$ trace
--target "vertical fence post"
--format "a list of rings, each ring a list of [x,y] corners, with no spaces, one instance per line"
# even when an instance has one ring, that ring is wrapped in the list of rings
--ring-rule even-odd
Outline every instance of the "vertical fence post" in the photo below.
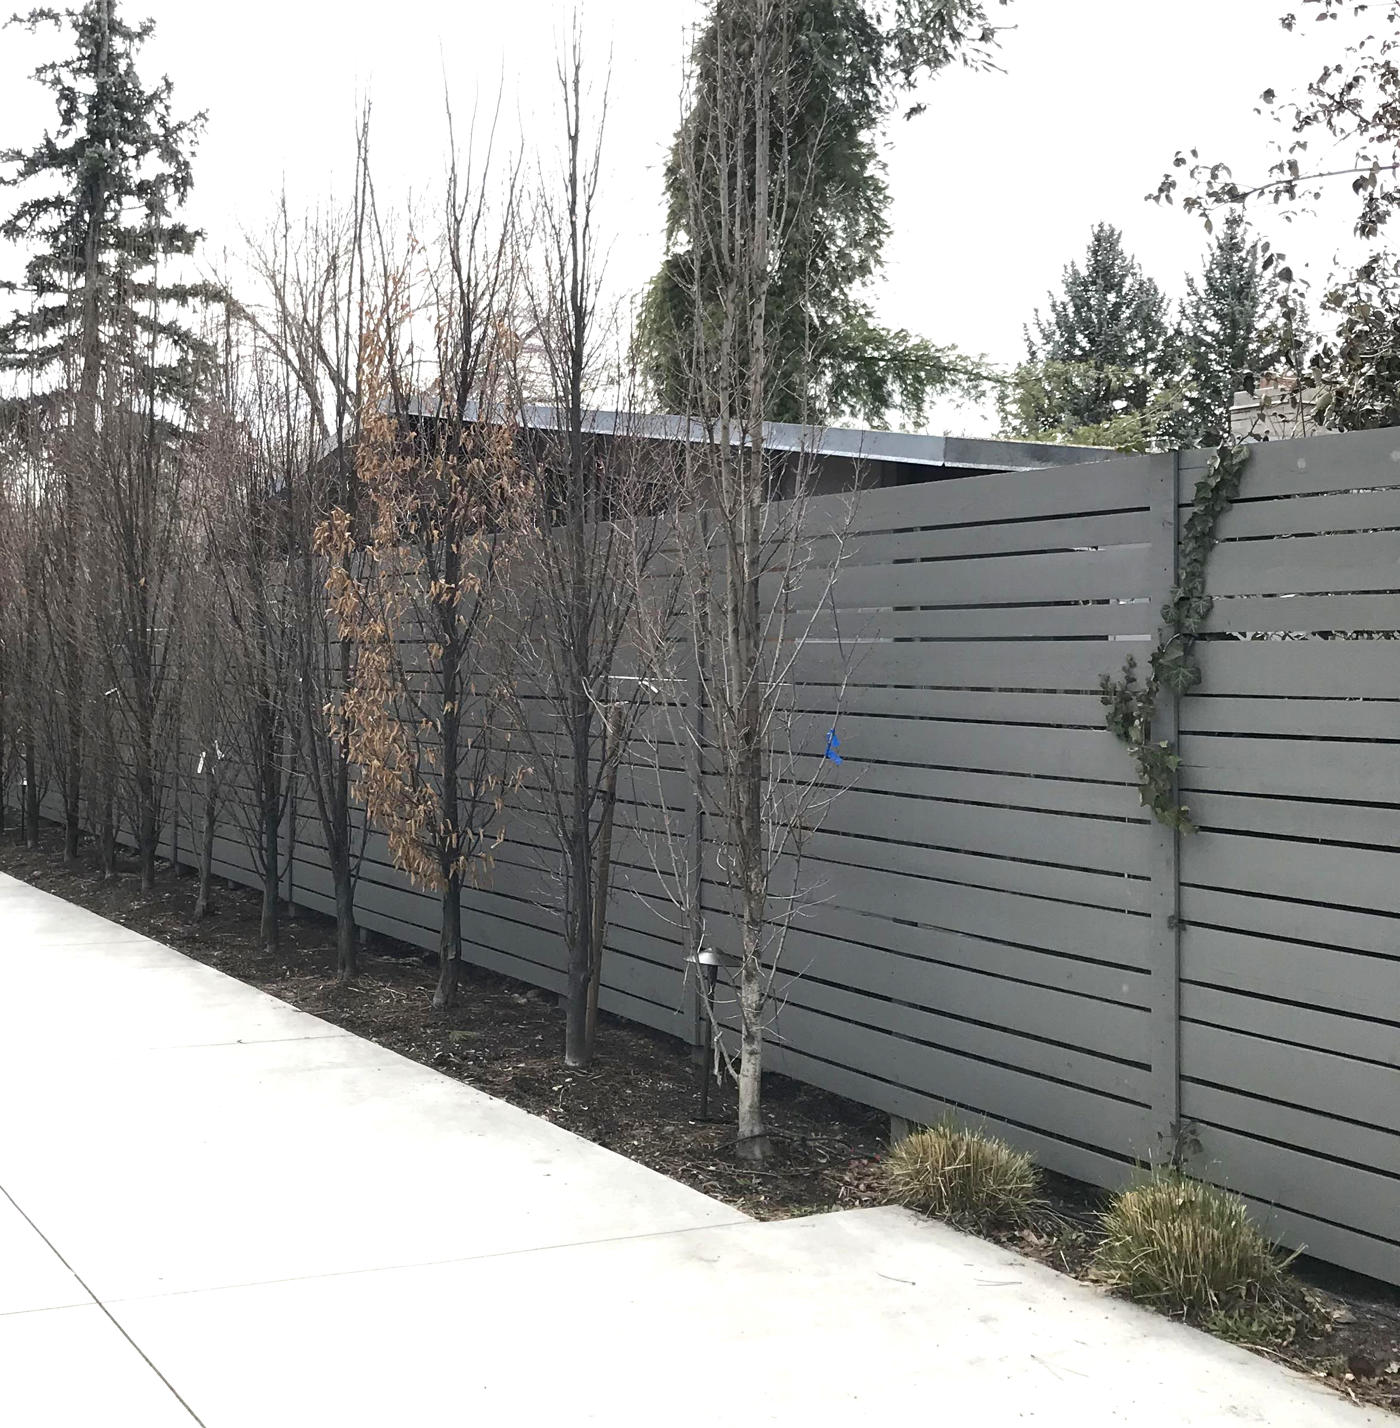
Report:
[[[1173,1163],[1179,1151],[1180,1109],[1180,1057],[1179,832],[1153,819],[1150,825],[1150,975],[1152,1140],[1149,1149],[1153,1164]],[[1149,471],[1149,506],[1151,525],[1151,619],[1154,642],[1165,631],[1161,611],[1175,585],[1177,574],[1179,452],[1152,456]],[[1153,725],[1153,740],[1178,743],[1178,694],[1165,688],[1159,694]],[[1172,798],[1178,797],[1174,780]]]

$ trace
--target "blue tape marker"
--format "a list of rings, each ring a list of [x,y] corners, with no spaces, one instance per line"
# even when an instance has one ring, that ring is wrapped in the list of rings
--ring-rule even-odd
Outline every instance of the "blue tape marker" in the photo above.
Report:
[[[833,763],[842,764],[843,760],[838,752],[840,741],[833,727],[828,733],[826,743],[825,758]]]

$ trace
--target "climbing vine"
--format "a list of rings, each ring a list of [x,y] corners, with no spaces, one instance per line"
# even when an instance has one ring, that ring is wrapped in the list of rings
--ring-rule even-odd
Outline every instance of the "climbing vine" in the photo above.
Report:
[[[1136,658],[1128,656],[1120,679],[1104,674],[1099,682],[1107,727],[1125,744],[1137,770],[1141,801],[1159,822],[1183,832],[1195,831],[1187,809],[1175,799],[1175,777],[1181,758],[1171,741],[1153,739],[1153,722],[1161,688],[1184,696],[1201,681],[1200,669],[1194,658],[1194,646],[1214,603],[1206,589],[1206,569],[1220,517],[1236,498],[1250,449],[1244,444],[1218,449],[1195,486],[1191,513],[1183,528],[1178,549],[1177,582],[1162,610],[1163,630],[1149,660],[1149,676],[1139,684]]]

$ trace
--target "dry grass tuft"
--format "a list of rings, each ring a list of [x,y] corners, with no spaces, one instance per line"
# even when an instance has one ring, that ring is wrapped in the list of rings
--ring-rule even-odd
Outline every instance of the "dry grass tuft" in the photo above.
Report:
[[[913,1132],[892,1149],[884,1164],[891,1200],[962,1226],[979,1229],[1027,1223],[1042,1206],[1040,1173],[1030,1156],[1015,1150],[995,1138],[947,1124]]]
[[[1116,1195],[1103,1220],[1104,1237],[1094,1256],[1095,1277],[1131,1298],[1171,1314],[1191,1318],[1218,1331],[1252,1338],[1255,1326],[1275,1338],[1281,1326],[1302,1311],[1302,1297],[1287,1272],[1288,1261],[1254,1224],[1242,1199],[1212,1185],[1165,1173]]]

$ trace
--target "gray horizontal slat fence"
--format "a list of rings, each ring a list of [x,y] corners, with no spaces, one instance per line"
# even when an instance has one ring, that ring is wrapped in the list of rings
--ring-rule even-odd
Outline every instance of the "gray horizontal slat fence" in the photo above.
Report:
[[[794,668],[794,708],[809,717],[816,753],[839,704],[842,765],[827,772],[839,795],[807,845],[803,874],[813,900],[785,945],[786,980],[772,1040],[775,1064],[802,1078],[921,1121],[951,1114],[985,1124],[1034,1151],[1048,1166],[1103,1183],[1122,1180],[1155,1143],[1150,1033],[1152,1018],[1149,902],[1152,842],[1125,759],[1103,725],[1097,680],[1149,639],[1163,590],[1153,576],[1152,460],[1137,457],[1084,468],[991,475],[867,493],[857,505],[835,585],[836,620],[817,623]],[[718,913],[726,899],[712,865],[706,900]],[[840,519],[814,502],[808,523]]]
[[[1128,755],[1104,727],[1099,678],[1148,653],[1175,573],[1177,531],[1208,453],[986,475],[809,501],[802,531],[817,565],[842,557],[829,601],[820,568],[795,586],[796,624],[808,632],[778,698],[792,735],[775,786],[815,779],[831,803],[796,863],[780,859],[776,872],[804,893],[782,948],[768,1066],[915,1122],[954,1116],[1001,1134],[1055,1169],[1110,1187],[1177,1153],[1191,1172],[1243,1194],[1283,1242],[1400,1283],[1400,542],[1400,431],[1256,446],[1206,576],[1217,598],[1198,652],[1204,683],[1184,700],[1163,697],[1153,734],[1181,741],[1181,791],[1201,831],[1178,838],[1144,815]],[[697,1026],[684,913],[667,897],[678,870],[657,865],[658,829],[702,826],[700,899],[707,941],[737,948],[714,767],[692,788],[683,741],[689,675],[642,722],[621,774],[603,1008],[690,1039]],[[540,791],[526,787],[508,804],[493,877],[462,896],[470,960],[554,992],[565,986],[557,855],[539,815]],[[356,914],[364,926],[427,948],[438,941],[437,896],[409,886],[371,829],[360,868]],[[297,903],[334,911],[312,790],[300,782],[289,821],[296,843],[285,887]],[[200,825],[197,750],[185,749],[164,849],[193,863]],[[215,839],[215,872],[243,883],[257,882],[244,826],[227,803]],[[537,737],[549,733],[549,707],[537,701],[529,716]],[[824,759],[826,731],[836,727],[844,763]],[[44,812],[62,813],[51,785]]]
[[[1385,431],[1256,446],[1245,469],[1239,499],[1222,518],[1206,581],[1215,599],[1202,652],[1203,686],[1182,701],[1181,790],[1202,832],[1181,841],[1181,1106],[1194,1138],[1189,1168],[1255,1201],[1277,1233],[1315,1253],[1396,1282],[1400,1276],[1400,766],[1400,432]],[[1203,455],[1182,459],[1179,499],[1188,503]]]

